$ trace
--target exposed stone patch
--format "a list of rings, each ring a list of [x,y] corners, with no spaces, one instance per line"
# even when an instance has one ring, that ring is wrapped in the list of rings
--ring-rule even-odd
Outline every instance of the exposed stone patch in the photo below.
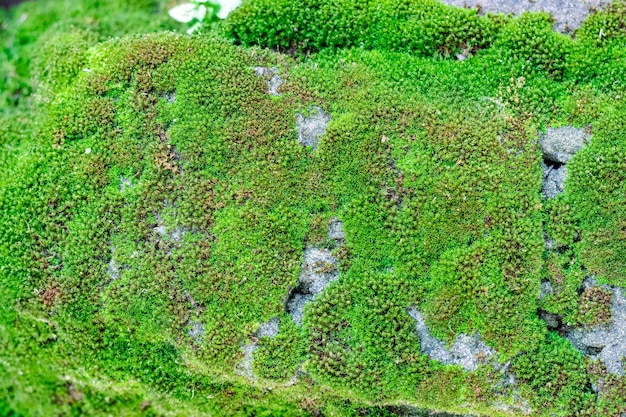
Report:
[[[258,379],[253,370],[254,352],[259,348],[257,340],[262,337],[268,337],[272,338],[277,336],[279,332],[280,319],[277,316],[264,323],[262,323],[254,334],[253,342],[245,344],[240,348],[244,354],[242,361],[238,364],[235,371],[238,375],[246,377],[248,380],[255,381]]]
[[[302,326],[302,318],[305,305],[312,300],[314,296],[322,292],[328,284],[338,278],[337,259],[332,255],[331,251],[325,248],[306,248],[304,254],[304,259],[298,279],[298,283],[291,295],[287,305],[287,312],[292,315],[293,320],[298,326]]]
[[[251,344],[246,344],[241,347],[244,356],[242,360],[237,366],[235,373],[246,378],[251,381],[255,381],[258,379],[254,372],[252,367],[254,358],[253,353],[258,349],[258,345],[255,343],[249,343]]]
[[[555,292],[550,281],[542,281],[540,285],[540,291],[538,299],[542,299]]]
[[[120,183],[119,188],[122,193],[126,191],[126,189],[132,188],[133,186],[132,182],[128,179],[120,175]]]
[[[280,320],[278,317],[275,317],[266,322],[261,325],[255,333],[256,338],[267,337],[272,338],[277,336],[279,332],[279,328]]]
[[[203,340],[205,334],[205,330],[204,326],[201,322],[197,321],[193,321],[192,323],[191,321],[190,327],[187,333],[192,339],[195,343],[200,344]]]
[[[120,278],[120,267],[117,263],[115,259],[115,254],[116,248],[113,246],[111,246],[111,258],[109,264],[108,262],[106,273],[109,278],[109,280],[107,284],[119,278]]]
[[[176,93],[175,91],[171,91],[173,92],[164,93],[161,97],[165,99],[168,103],[172,104],[176,102]]]
[[[520,396],[517,388],[515,375],[510,370],[510,362],[503,363],[497,362],[496,352],[483,341],[479,333],[471,335],[459,334],[451,347],[447,348],[445,342],[434,337],[430,332],[422,315],[416,307],[412,306],[407,309],[408,314],[415,320],[420,343],[421,351],[431,358],[444,364],[461,366],[466,371],[474,371],[482,364],[490,364],[499,376],[497,380],[491,380],[493,392],[500,397],[511,395],[509,390],[513,387],[512,398],[512,403],[499,400],[493,404],[494,408],[509,412],[514,412],[526,415],[531,414],[532,410],[527,401]]]
[[[298,142],[304,146],[311,146],[315,150],[316,150],[322,135],[324,134],[331,119],[331,115],[325,113],[322,108],[315,106],[311,106],[311,111],[309,117],[299,113],[296,113],[296,128],[298,136]]]
[[[518,15],[525,11],[530,11],[535,12],[544,11],[552,14],[555,21],[553,28],[556,31],[563,33],[570,33],[581,26],[586,19],[592,9],[610,3],[610,0],[441,0],[445,3],[459,7],[479,8],[482,14],[490,12],[493,13],[501,13]]]
[[[329,224],[328,237],[333,240],[337,241],[337,244],[342,244],[345,239],[345,233],[343,230],[342,222],[336,218],[331,218]]]
[[[595,326],[588,328],[581,327],[566,329],[566,336],[577,349],[590,356],[591,360],[600,359],[604,364],[608,372],[617,375],[624,375],[624,363],[621,358],[626,356],[626,299],[621,288],[617,287],[601,286],[601,288],[611,291],[613,296],[611,302],[612,319],[609,323]],[[595,281],[591,278],[587,278],[583,284],[586,290],[596,285]]]
[[[565,183],[567,177],[566,166],[563,164],[547,164],[543,161],[541,162],[543,177],[543,181],[542,194],[543,198],[554,198],[564,191]]]
[[[305,305],[311,301],[316,295],[320,293],[332,282],[338,279],[339,273],[337,266],[337,259],[328,248],[307,247],[304,252],[304,259],[299,273],[297,285],[291,292],[286,305],[286,310],[292,317],[294,321],[298,326],[302,326],[302,322]],[[328,238],[334,240],[337,246],[341,244],[345,241],[345,234],[340,220],[336,218],[332,218],[329,223],[329,226],[327,234]]]
[[[456,365],[460,366],[467,371],[472,371],[476,370],[479,364],[483,363],[488,359],[495,356],[495,351],[482,341],[478,333],[471,335],[462,334],[458,335],[453,345],[447,349],[445,342],[438,339],[432,336],[421,313],[413,306],[408,309],[409,315],[415,320],[420,342],[422,352],[431,358],[447,365]]]
[[[576,128],[569,126],[557,128],[548,128],[546,132],[539,135],[539,145],[542,152],[543,160],[541,164],[543,176],[542,194],[543,198],[554,198],[564,191],[565,183],[567,176],[566,165],[574,155],[577,152],[589,143],[591,136],[582,128]]]
[[[267,82],[268,86],[268,94],[275,96],[280,96],[279,89],[284,82],[284,81],[278,74],[279,71],[277,67],[270,67],[255,66],[254,69],[256,75],[260,77],[264,77],[269,78]]]
[[[548,128],[545,134],[539,134],[539,143],[544,159],[550,161],[560,164],[565,164],[580,150],[589,142],[591,136],[582,128],[576,128],[568,126],[557,128]]]

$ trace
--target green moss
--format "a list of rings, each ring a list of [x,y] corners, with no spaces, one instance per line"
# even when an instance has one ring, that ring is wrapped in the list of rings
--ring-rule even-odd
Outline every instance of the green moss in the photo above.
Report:
[[[259,45],[283,50],[316,51],[325,48],[364,47],[368,49],[380,49],[410,51],[420,55],[430,56],[437,55],[450,56],[465,51],[473,52],[490,44],[501,25],[499,18],[478,17],[476,10],[453,8],[431,0],[415,0],[398,3],[390,1],[375,2],[356,0],[325,2],[308,0],[300,2],[249,1],[245,3],[232,14],[226,29],[230,36],[247,45]]]
[[[530,398],[534,405],[544,409],[536,414],[541,415],[550,415],[546,407],[556,407],[560,415],[571,415],[579,412],[590,405],[593,395],[589,386],[582,354],[574,349],[567,341],[554,333],[550,333],[544,343],[537,349],[519,357],[513,362],[513,369],[521,382],[534,391]]]
[[[611,415],[623,399],[622,380],[608,378],[609,394],[597,397],[587,384],[596,376],[565,338],[548,330],[537,314],[538,308],[560,315],[566,325],[606,323],[610,301],[602,290],[577,293],[586,275],[595,275],[599,283],[624,285],[625,108],[620,103],[623,4],[619,3],[593,15],[573,39],[552,32],[547,15],[483,16],[428,0],[399,2],[334,1],[272,2],[250,0],[212,33],[191,37],[170,33],[107,38],[172,28],[159,2],[54,2],[25,4],[4,16],[0,138],[0,413],[19,415],[51,414],[246,415],[353,415],[392,412],[379,407],[397,404],[497,416],[496,404],[516,401],[514,388],[494,388],[502,377],[490,363],[471,373],[431,360],[421,351],[419,336],[407,308],[418,306],[434,336],[451,343],[460,333],[479,333],[501,362],[512,361],[520,395],[529,401],[535,415]],[[542,201],[537,128],[570,124],[589,125],[594,139],[569,162],[566,192],[552,201]],[[306,305],[302,329],[284,312],[307,245],[332,249],[339,262],[339,278]],[[332,116],[316,151],[297,143],[296,113],[307,114],[313,105]],[[257,342],[252,369],[260,379],[246,383],[237,373],[244,343]],[[255,76],[254,66],[277,67],[284,82],[277,97],[267,94],[267,78]],[[280,316],[280,333],[274,338],[253,339],[259,324]],[[347,239],[338,247],[327,238],[328,220],[340,218]],[[537,301],[541,280],[552,283],[553,293]],[[545,251],[543,232],[557,242],[557,252]],[[257,48],[257,44],[297,55],[297,59]],[[606,39],[594,39],[597,28],[605,29]],[[19,26],[19,14],[28,12],[29,18]],[[287,384],[300,368],[305,375]]]
[[[295,375],[304,358],[304,347],[302,334],[299,328],[288,315],[284,314],[281,318],[278,335],[272,338],[267,337],[261,338],[259,349],[254,354],[254,359],[253,368],[256,374],[263,378],[281,381],[285,381]]]

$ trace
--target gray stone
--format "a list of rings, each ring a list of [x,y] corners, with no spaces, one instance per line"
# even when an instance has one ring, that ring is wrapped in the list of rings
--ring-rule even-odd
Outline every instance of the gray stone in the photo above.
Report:
[[[567,163],[574,155],[577,152],[589,143],[590,137],[582,128],[576,128],[568,126],[557,128],[548,128],[546,132],[539,135],[539,143],[544,159],[558,163],[563,164]]]
[[[408,310],[409,315],[415,320],[420,341],[421,351],[433,359],[447,365],[457,365],[468,371],[476,370],[479,364],[484,362],[495,355],[495,351],[483,342],[478,333],[471,335],[462,334],[458,335],[451,347],[447,348],[444,342],[432,336],[421,313],[414,307],[410,307]]]
[[[254,69],[256,75],[260,77],[266,77],[270,79],[267,81],[268,87],[268,94],[275,96],[280,96],[279,89],[284,82],[284,81],[278,74],[279,71],[277,67],[273,67],[269,68],[267,67],[255,66]]]
[[[236,374],[244,377],[251,381],[254,381],[258,379],[256,375],[254,374],[252,366],[253,367],[254,353],[259,347],[255,344],[246,344],[241,347],[241,349],[244,355],[243,359],[237,366],[235,370]]]
[[[266,322],[261,324],[255,333],[256,338],[267,337],[272,338],[278,335],[279,329],[280,319],[277,317],[275,317]]]
[[[162,225],[160,225],[153,228],[153,230],[158,234],[163,237],[166,236],[167,233],[166,226]]]
[[[337,266],[337,260],[329,249],[325,248],[307,247],[304,251],[304,259],[298,277],[297,285],[290,294],[286,306],[286,310],[298,326],[302,326],[303,315],[305,305],[313,300],[314,297],[319,294],[332,282],[338,279],[339,273]],[[332,219],[329,225],[328,236],[330,238],[342,241],[345,237],[340,221],[336,219]]]
[[[589,14],[591,8],[596,8],[604,4],[610,3],[610,0],[441,0],[445,3],[459,7],[468,7],[475,8],[480,6],[481,13],[501,13],[518,15],[525,11],[530,11],[535,12],[544,11],[552,14],[555,21],[553,29],[563,33],[569,33],[580,27]]]
[[[566,166],[562,165],[558,167],[551,165],[547,165],[543,162],[541,163],[543,174],[543,179],[542,194],[543,198],[554,198],[563,192],[565,187],[565,182],[567,177]]]
[[[551,282],[547,281],[543,281],[540,285],[540,290],[539,294],[538,299],[542,299],[551,294],[553,294],[554,291]]]
[[[343,230],[342,223],[339,219],[335,218],[331,218],[329,223],[328,238],[338,241],[342,241],[345,240],[345,234]]]
[[[317,149],[320,139],[325,132],[331,119],[330,115],[325,113],[322,108],[315,106],[311,106],[311,111],[309,117],[299,113],[296,114],[296,128],[298,136],[298,142],[304,146],[311,146],[315,150]]]
[[[298,286],[303,294],[307,294],[316,295],[322,292],[327,285],[338,278],[337,261],[329,249],[321,248],[307,248],[304,252],[304,261],[298,279]]]
[[[612,321],[605,325],[600,325],[589,328],[577,328],[571,329],[567,332],[566,336],[575,347],[582,352],[590,356],[591,359],[600,359],[606,367],[608,372],[617,375],[624,375],[624,364],[621,357],[626,356],[626,299],[621,288],[615,287],[611,289],[613,294],[612,303]],[[587,279],[583,285],[584,288],[595,285],[594,279]],[[609,287],[603,286],[603,288],[611,288]]]
[[[189,329],[187,333],[192,339],[195,343],[201,343],[204,337],[205,333],[205,329],[202,323],[198,321],[193,321],[190,325]]]
[[[290,298],[287,304],[287,312],[291,315],[293,320],[297,325],[301,327],[303,322],[304,307],[313,299],[313,295],[307,294],[303,294],[296,292]]]
[[[109,264],[108,262],[106,273],[109,278],[109,283],[119,278],[120,276],[120,268],[115,259],[115,247],[111,246],[111,258]]]
[[[166,93],[165,93],[160,97],[163,97],[168,103],[172,104],[176,102],[176,92],[174,91]]]
[[[122,193],[126,191],[126,189],[132,188],[133,186],[132,182],[128,179],[120,175],[120,183],[119,188]]]

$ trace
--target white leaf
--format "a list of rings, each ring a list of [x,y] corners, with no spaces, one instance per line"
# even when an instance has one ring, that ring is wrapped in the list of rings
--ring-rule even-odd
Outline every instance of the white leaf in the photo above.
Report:
[[[204,11],[201,11],[197,5],[190,3],[184,3],[173,8],[169,10],[169,15],[174,19],[178,21],[183,23],[187,23],[194,19],[202,20],[206,12],[206,8],[204,8]]]
[[[202,25],[200,22],[197,22],[185,32],[190,35],[191,35],[199,29]],[[176,119],[173,120],[176,121]]]
[[[217,16],[221,19],[225,19],[230,13],[231,12],[241,4],[241,0],[219,0],[220,8],[217,14]]]

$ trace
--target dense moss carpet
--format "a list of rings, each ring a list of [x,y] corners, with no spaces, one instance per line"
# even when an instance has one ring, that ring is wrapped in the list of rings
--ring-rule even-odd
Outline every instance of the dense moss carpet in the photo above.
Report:
[[[591,346],[587,332],[620,328],[620,288],[626,285],[626,7],[621,1],[593,13],[573,36],[556,33],[548,14],[495,15],[447,6],[433,0],[380,1],[350,0],[247,0],[227,18],[193,37],[167,16],[167,4],[149,0],[27,2],[0,15],[0,366],[0,416],[130,415],[391,416],[423,409],[491,416],[618,416],[626,411],[626,379],[605,345]],[[587,139],[566,164],[544,159],[540,136],[566,125]],[[546,196],[544,179],[561,168],[567,171],[563,190]]]

